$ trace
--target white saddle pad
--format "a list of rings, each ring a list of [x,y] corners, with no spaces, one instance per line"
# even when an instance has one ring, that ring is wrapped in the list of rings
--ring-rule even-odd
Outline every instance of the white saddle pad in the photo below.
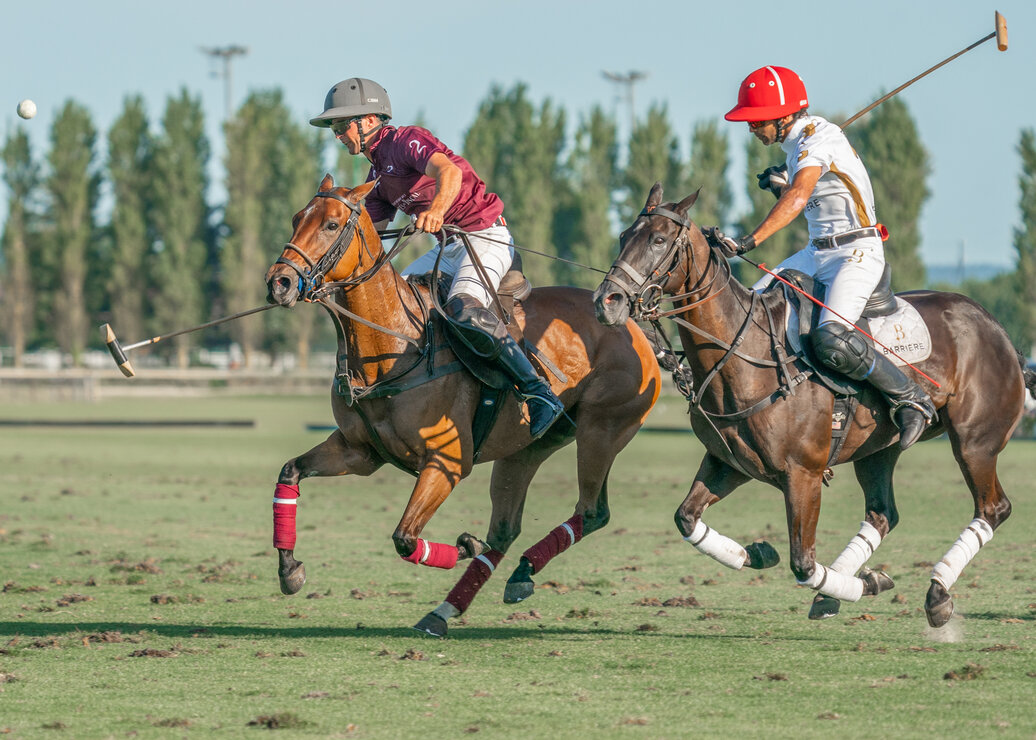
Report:
[[[889,315],[869,319],[870,333],[880,344],[871,343],[876,352],[883,354],[896,365],[916,364],[928,358],[933,350],[930,333],[918,311],[910,304],[896,296],[897,310]],[[795,352],[801,352],[802,348],[798,331],[798,319],[797,308],[788,301],[786,315],[786,326],[790,345]]]

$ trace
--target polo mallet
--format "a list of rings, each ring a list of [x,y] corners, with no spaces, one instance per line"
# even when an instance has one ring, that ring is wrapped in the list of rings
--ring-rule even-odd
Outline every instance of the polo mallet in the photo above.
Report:
[[[861,110],[841,124],[840,128],[844,129],[856,120],[887,100],[934,71],[987,41],[995,38],[998,50],[1002,52],[1008,48],[1008,39],[1005,17],[995,10],[995,30],[982,38],[911,79]]]
[[[178,336],[197,331],[273,308],[278,307],[280,304],[268,304],[217,319],[189,328],[139,341],[126,346],[122,346],[108,322],[100,327],[104,340],[115,362],[125,377],[132,377],[136,374],[127,357],[126,352],[139,347],[149,345]]]

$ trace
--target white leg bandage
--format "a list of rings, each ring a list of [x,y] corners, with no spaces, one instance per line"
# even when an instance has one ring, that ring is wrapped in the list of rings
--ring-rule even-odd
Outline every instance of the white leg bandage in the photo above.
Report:
[[[741,569],[748,558],[746,549],[731,539],[720,534],[706,525],[699,519],[690,535],[684,538],[698,550],[716,560],[722,564],[737,570]]]
[[[461,612],[454,606],[448,602],[444,601],[437,607],[432,612],[444,620],[448,620],[460,615]]]
[[[881,541],[881,536],[877,529],[867,522],[862,522],[860,531],[848,544],[845,549],[829,567],[839,573],[852,576],[856,574],[872,555],[877,548]]]
[[[975,556],[981,547],[991,540],[994,533],[992,528],[984,519],[976,518],[968,526],[939,562],[933,568],[931,578],[949,590],[959,577],[966,566]]]
[[[864,584],[862,580],[852,575],[844,574],[818,563],[810,577],[803,581],[798,581],[799,585],[807,586],[824,594],[842,600],[853,602],[857,601],[862,597]]]

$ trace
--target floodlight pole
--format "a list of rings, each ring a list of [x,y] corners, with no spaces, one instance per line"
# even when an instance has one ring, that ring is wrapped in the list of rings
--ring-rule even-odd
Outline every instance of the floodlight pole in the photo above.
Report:
[[[634,87],[637,81],[643,79],[647,76],[647,72],[631,71],[625,74],[602,71],[602,74],[605,78],[614,83],[622,90],[619,94],[619,97],[624,98],[628,106],[629,128],[630,134],[632,137],[635,121],[635,106]]]
[[[248,53],[248,47],[234,45],[223,47],[199,47],[202,52],[214,59],[222,59],[222,72],[215,75],[222,77],[224,81],[225,107],[225,118],[229,119],[232,109],[232,58],[236,56],[242,56]]]

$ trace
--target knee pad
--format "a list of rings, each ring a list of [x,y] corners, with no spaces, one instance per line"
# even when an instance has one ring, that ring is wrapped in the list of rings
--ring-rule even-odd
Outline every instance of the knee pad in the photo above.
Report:
[[[874,361],[872,349],[862,335],[838,322],[826,322],[811,332],[811,341],[817,357],[824,365],[853,379],[860,380],[866,377],[870,372]]]

